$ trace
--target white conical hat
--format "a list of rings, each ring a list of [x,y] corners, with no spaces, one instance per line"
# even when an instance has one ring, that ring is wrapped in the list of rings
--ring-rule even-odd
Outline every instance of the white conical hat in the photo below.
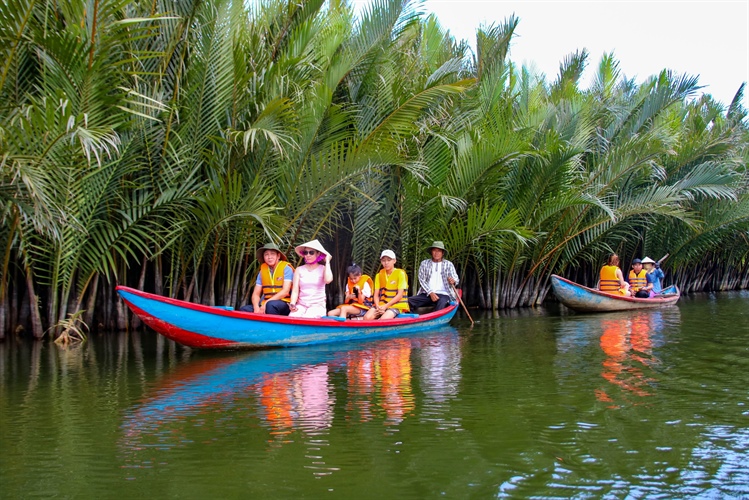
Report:
[[[295,248],[295,252],[300,256],[303,256],[301,252],[302,248],[310,248],[318,251],[329,257],[332,255],[326,250],[324,248],[319,241],[320,240],[315,239],[311,241],[298,246]]]
[[[642,263],[644,264],[646,263],[650,263],[654,264],[655,262],[655,261],[646,256],[646,257],[642,259]]]

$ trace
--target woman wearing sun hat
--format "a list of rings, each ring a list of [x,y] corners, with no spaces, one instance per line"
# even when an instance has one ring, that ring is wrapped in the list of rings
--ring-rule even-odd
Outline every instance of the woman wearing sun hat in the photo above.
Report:
[[[333,275],[330,264],[331,254],[325,250],[319,241],[316,239],[295,248],[295,252],[304,259],[304,264],[297,268],[293,278],[291,296],[291,300],[289,306],[291,310],[290,317],[297,317],[318,318],[327,314],[326,306],[325,285],[333,281]]]
[[[646,272],[647,285],[645,289],[649,291],[651,297],[662,292],[662,280],[666,277],[660,268],[660,264],[647,257],[641,260]]]

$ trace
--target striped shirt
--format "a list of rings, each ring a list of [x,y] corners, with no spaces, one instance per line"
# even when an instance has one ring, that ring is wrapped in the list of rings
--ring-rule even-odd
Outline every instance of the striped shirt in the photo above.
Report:
[[[444,288],[452,299],[456,298],[453,288],[448,281],[448,277],[453,277],[456,286],[460,281],[454,266],[449,260],[442,260],[439,266]],[[433,266],[433,262],[430,258],[421,262],[419,268],[418,277],[420,288],[418,293],[430,294],[433,291],[430,287],[430,282]]]

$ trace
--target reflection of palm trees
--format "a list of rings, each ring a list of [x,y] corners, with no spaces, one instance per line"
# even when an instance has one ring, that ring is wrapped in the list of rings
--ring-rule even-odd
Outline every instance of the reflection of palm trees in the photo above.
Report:
[[[600,339],[601,348],[606,355],[606,359],[602,362],[602,378],[624,390],[624,392],[639,397],[647,397],[652,395],[651,384],[654,379],[646,375],[643,368],[647,368],[653,363],[652,352],[650,313],[648,311],[625,318],[602,320],[602,333]],[[600,401],[613,402],[612,398],[604,389],[596,390],[596,396]]]

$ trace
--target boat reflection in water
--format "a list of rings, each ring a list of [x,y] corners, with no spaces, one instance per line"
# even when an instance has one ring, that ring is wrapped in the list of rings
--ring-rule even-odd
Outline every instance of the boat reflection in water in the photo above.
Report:
[[[365,422],[380,419],[387,425],[397,425],[413,413],[416,405],[412,380],[412,354],[418,350],[417,361],[423,365],[421,387],[425,406],[437,404],[456,394],[460,371],[460,349],[458,332],[449,326],[428,334],[367,342],[325,345],[216,356],[190,361],[161,382],[158,387],[126,416],[123,423],[125,446],[134,450],[142,446],[172,446],[181,440],[173,438],[185,429],[173,430],[199,421],[202,425],[236,425],[227,421],[247,418],[248,414],[258,418],[262,426],[279,439],[297,430],[312,436],[323,432],[332,425],[337,403],[336,394],[343,395],[346,420]],[[341,391],[343,377],[337,374],[345,374],[345,391]]]
[[[647,398],[655,394],[657,372],[653,369],[660,361],[654,351],[654,344],[662,342],[665,315],[670,319],[678,318],[678,309],[673,309],[666,312],[659,310],[637,311],[607,315],[600,318],[600,347],[605,356],[601,364],[601,377],[609,384],[596,390],[596,396],[599,401],[609,403],[613,406],[637,404],[641,403],[643,398]]]
[[[562,326],[559,345],[560,352],[578,352],[580,344],[589,344],[592,348],[595,341],[597,356],[603,355],[600,365],[600,376],[603,382],[595,390],[596,399],[614,408],[641,404],[656,394],[658,379],[657,365],[661,364],[658,355],[658,348],[667,340],[669,330],[678,331],[681,321],[678,307],[671,308],[605,313],[593,316],[568,316]],[[568,360],[574,364],[579,361]]]

